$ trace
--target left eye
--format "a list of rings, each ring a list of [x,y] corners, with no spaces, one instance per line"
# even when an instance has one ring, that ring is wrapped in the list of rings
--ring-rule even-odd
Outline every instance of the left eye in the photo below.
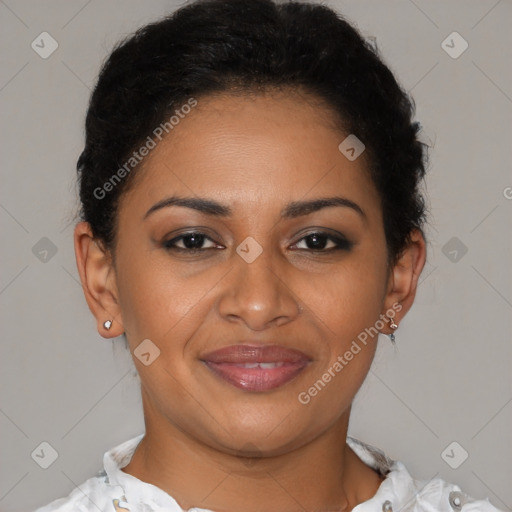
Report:
[[[186,233],[164,243],[165,247],[170,250],[184,250],[191,251],[212,248],[218,247],[213,240],[203,233],[197,232],[192,232],[190,233]],[[210,245],[206,247],[202,244],[208,243],[206,242],[210,242]],[[181,243],[181,246],[177,245]]]
[[[350,250],[351,244],[346,239],[330,235],[326,233],[318,232],[311,233],[304,237],[295,244],[295,247],[299,249],[305,249],[322,251],[342,249]],[[300,243],[304,246],[299,247]]]

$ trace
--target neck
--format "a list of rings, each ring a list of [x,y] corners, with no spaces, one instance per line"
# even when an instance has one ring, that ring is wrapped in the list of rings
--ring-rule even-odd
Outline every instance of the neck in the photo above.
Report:
[[[350,409],[341,416],[338,422],[322,435],[305,445],[277,456],[252,458],[238,457],[212,448],[190,437],[170,423],[161,421],[145,409],[146,434],[138,446],[130,462],[123,471],[160,488],[174,498],[184,510],[195,507],[228,512],[242,510],[249,512],[264,510],[285,510],[289,512],[330,510],[335,511],[350,511],[358,504],[371,498],[377,490],[382,480],[377,473],[363,463],[346,443],[346,439]]]

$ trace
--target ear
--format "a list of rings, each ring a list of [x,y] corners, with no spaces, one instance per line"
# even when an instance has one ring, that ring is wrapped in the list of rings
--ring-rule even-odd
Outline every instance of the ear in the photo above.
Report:
[[[110,252],[104,249],[102,244],[94,239],[89,223],[81,221],[74,229],[74,244],[76,261],[85,297],[89,307],[96,319],[98,332],[103,338],[111,338],[119,336],[124,332],[117,288],[115,270],[113,266]],[[103,325],[106,320],[112,321],[112,327],[108,330]]]
[[[423,269],[426,258],[426,244],[421,231],[415,229],[411,232],[410,241],[401,254],[398,260],[390,272],[384,304],[385,310],[383,313],[387,316],[386,311],[395,311],[394,322],[399,325],[401,320],[412,306],[415,298],[419,277]],[[389,327],[390,322],[380,331],[387,335],[395,331]]]

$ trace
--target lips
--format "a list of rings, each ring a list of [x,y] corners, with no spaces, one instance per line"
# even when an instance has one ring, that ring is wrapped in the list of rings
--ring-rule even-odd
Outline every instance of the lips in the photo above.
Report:
[[[294,378],[306,368],[310,360],[305,354],[297,350],[275,345],[245,345],[233,345],[217,350],[205,355],[201,359],[213,374],[238,388],[248,391],[268,391],[282,386]]]

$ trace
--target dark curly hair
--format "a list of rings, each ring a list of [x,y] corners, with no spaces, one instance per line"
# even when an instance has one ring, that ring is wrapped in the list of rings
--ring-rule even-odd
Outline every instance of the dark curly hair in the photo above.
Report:
[[[326,6],[294,1],[278,4],[271,0],[198,0],[181,8],[160,20],[142,27],[131,36],[117,45],[104,64],[91,97],[86,119],[86,145],[77,162],[81,204],[80,218],[90,223],[93,235],[110,251],[115,249],[118,204],[122,194],[132,184],[136,167],[114,186],[104,186],[154,130],[190,99],[215,93],[232,92],[249,94],[274,88],[289,88],[305,91],[325,104],[335,115],[346,134],[354,134],[365,143],[370,175],[380,195],[389,262],[394,264],[409,240],[414,227],[423,232],[427,207],[418,187],[425,174],[426,146],[418,140],[419,124],[413,121],[414,103],[399,85],[374,48],[346,21]]]

